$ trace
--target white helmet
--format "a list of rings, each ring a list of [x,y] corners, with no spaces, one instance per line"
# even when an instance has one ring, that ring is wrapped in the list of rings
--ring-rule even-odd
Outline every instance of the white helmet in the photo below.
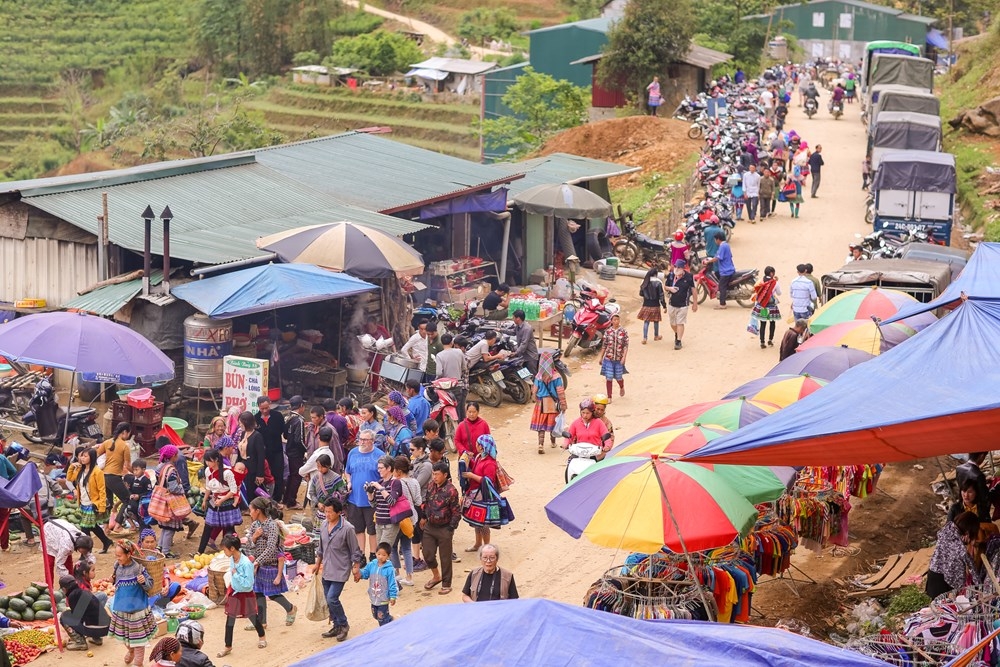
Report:
[[[203,645],[204,639],[204,630],[202,625],[194,620],[187,619],[180,622],[176,633],[176,637],[181,644],[189,647],[198,648]]]

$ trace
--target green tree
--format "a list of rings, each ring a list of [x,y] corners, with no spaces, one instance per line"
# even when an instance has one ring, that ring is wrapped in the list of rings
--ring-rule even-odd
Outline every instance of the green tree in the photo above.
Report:
[[[517,158],[536,150],[549,138],[560,131],[583,124],[587,119],[587,112],[590,102],[589,88],[578,87],[565,80],[556,80],[552,76],[536,72],[530,67],[526,67],[524,72],[502,97],[502,102],[513,114],[483,121],[481,130],[488,144],[495,147],[507,147],[512,158]]]
[[[599,16],[606,0],[563,0],[562,4],[568,9],[573,20],[583,20]]]
[[[358,68],[376,76],[386,76],[403,70],[424,58],[419,46],[415,42],[403,35],[382,30],[378,30],[374,32],[337,40],[333,45],[332,55],[327,62],[333,66]]]
[[[642,90],[653,76],[663,73],[668,64],[684,56],[689,49],[695,26],[691,20],[692,10],[690,0],[630,0],[626,7],[623,18],[612,25],[608,33],[608,42],[598,68],[598,76],[603,85],[621,86],[630,91]]]
[[[491,39],[506,39],[521,29],[515,13],[508,8],[504,7],[493,9],[479,7],[461,15],[457,31],[458,35],[465,38],[474,43],[481,43]]]

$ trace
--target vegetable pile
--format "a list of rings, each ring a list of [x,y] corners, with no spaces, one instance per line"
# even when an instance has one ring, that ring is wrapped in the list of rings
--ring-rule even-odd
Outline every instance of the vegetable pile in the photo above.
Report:
[[[0,596],[0,612],[16,621],[47,621],[53,619],[53,612],[47,586],[43,583],[36,583],[26,588],[22,594]],[[57,611],[65,611],[64,597],[62,591],[56,591],[55,596],[57,603]]]
[[[40,648],[23,644],[18,641],[11,638],[12,635],[3,639],[4,646],[8,655],[9,660],[14,667],[18,667],[28,664],[39,656],[43,652]]]

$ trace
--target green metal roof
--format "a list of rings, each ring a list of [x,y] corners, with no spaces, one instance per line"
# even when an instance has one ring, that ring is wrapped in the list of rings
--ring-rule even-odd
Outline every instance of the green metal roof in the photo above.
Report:
[[[257,162],[346,203],[386,213],[398,212],[474,190],[485,189],[520,177],[509,171],[502,178],[489,166],[430,151],[363,132],[350,132],[322,138],[254,150]]]
[[[62,305],[66,309],[76,309],[103,316],[111,316],[127,304],[142,291],[142,278],[116,284],[106,285],[79,296]],[[153,270],[150,274],[150,285],[158,285],[162,282],[163,274],[161,270]]]
[[[548,32],[570,28],[574,28],[607,34],[613,19],[602,17],[596,18],[588,19],[545,27],[527,31],[525,34],[531,35],[544,32]]]
[[[640,171],[642,167],[631,167],[564,153],[554,153],[546,156],[513,163],[496,163],[490,166],[499,170],[506,170],[525,173],[525,178],[512,182],[509,186],[509,197],[515,196],[521,192],[537,185],[556,183],[568,183],[572,184],[591,180],[608,178]]]
[[[97,234],[102,192],[108,194],[110,239],[113,244],[142,253],[144,242],[144,224],[139,215],[148,204],[157,214],[168,204],[175,215],[171,223],[170,249],[173,257],[190,261],[213,264],[267,254],[255,248],[255,240],[260,236],[309,224],[346,220],[374,227],[398,236],[423,230],[426,225],[357,208],[270,169],[237,156],[236,162],[231,159],[202,162],[200,171],[186,171],[161,177],[157,172],[144,171],[132,175],[132,182],[100,181],[97,174],[88,174],[89,180],[73,183],[53,183],[53,178],[29,183],[21,187],[22,201],[52,214],[80,228]],[[152,226],[152,251],[157,254],[162,253],[162,224],[157,219]]]

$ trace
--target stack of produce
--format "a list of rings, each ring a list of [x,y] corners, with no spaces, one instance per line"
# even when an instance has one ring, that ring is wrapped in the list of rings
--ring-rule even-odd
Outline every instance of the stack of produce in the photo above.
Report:
[[[53,619],[53,614],[46,584],[37,583],[28,587],[21,595],[0,596],[0,611],[9,618],[18,621],[45,621]],[[55,597],[58,607],[57,611],[65,611],[64,597],[61,591],[56,591]]]
[[[199,571],[207,567],[214,556],[207,554],[197,554],[192,559],[179,563],[173,570],[174,575],[183,579],[193,579]]]
[[[63,499],[52,513],[54,518],[63,519],[75,525],[79,525],[82,516],[80,512],[78,502]]]

